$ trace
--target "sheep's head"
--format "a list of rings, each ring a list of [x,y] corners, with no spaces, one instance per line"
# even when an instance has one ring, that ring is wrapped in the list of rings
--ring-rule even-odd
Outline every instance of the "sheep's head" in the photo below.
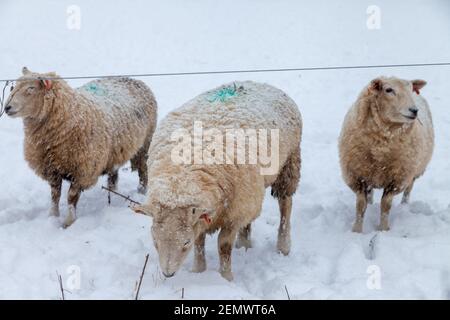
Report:
[[[419,94],[419,90],[425,86],[426,82],[423,80],[414,80],[410,81],[396,78],[395,77],[389,78],[380,77],[372,80],[368,88],[369,92],[375,99],[374,107],[382,121],[386,123],[399,124],[411,123],[414,122],[418,115],[419,110],[415,103],[414,95]]]
[[[153,223],[151,231],[155,247],[158,253],[161,270],[166,277],[172,277],[179,269],[192,248],[197,237],[211,222],[213,217],[213,211],[194,207],[180,208],[162,208],[152,213],[149,207],[144,205],[133,208],[135,212],[145,214],[153,217]]]
[[[44,107],[46,98],[53,85],[53,80],[47,79],[50,77],[54,77],[55,73],[41,74],[30,72],[25,66],[22,71],[23,75],[16,83],[15,87],[12,90],[6,104],[5,110],[6,114],[12,117],[32,118],[37,117],[42,113],[42,108]]]

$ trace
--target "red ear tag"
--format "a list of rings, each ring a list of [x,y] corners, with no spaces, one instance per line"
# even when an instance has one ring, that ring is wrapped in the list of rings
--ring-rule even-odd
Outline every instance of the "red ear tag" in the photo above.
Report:
[[[202,219],[208,224],[211,224],[212,221],[208,214],[203,214],[199,217]]]
[[[412,90],[414,91],[414,92],[419,95],[420,93],[419,89],[416,88]]]

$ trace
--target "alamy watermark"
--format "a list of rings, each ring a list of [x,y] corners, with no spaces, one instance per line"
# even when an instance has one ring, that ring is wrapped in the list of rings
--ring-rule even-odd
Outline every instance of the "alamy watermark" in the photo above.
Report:
[[[367,267],[366,273],[369,275],[366,282],[366,285],[369,290],[380,290],[382,289],[381,282],[381,268],[377,265],[371,265]]]
[[[174,164],[178,164],[231,165],[235,164],[242,165],[259,165],[260,175],[274,175],[278,173],[279,169],[279,129],[239,129],[233,128],[222,130],[214,128],[204,129],[202,121],[195,121],[191,131],[185,128],[181,128],[174,131],[171,136],[171,141],[176,143],[171,152],[171,159]]]
[[[81,287],[81,268],[77,265],[71,265],[67,267],[66,272],[68,276],[65,282],[66,288],[71,291],[79,290]]]
[[[367,7],[366,12],[368,16],[366,21],[366,25],[369,30],[377,30],[381,29],[381,10],[379,6],[375,5],[371,5]]]
[[[75,30],[77,31],[81,29],[81,8],[77,5],[71,5],[67,7],[66,11],[67,17],[66,21],[66,25],[69,30]]]

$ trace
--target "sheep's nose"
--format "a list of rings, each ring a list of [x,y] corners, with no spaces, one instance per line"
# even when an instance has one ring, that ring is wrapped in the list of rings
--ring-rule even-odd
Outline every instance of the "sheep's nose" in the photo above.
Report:
[[[8,113],[12,108],[13,107],[9,105],[5,107],[5,112]]]
[[[409,108],[409,111],[415,115],[416,117],[418,113],[418,108],[416,107],[411,107],[413,108]]]

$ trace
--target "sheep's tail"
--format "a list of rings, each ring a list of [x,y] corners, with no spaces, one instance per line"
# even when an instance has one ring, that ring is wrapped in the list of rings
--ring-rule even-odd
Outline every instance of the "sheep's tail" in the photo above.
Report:
[[[300,154],[300,147],[298,147],[288,158],[284,164],[278,175],[276,181],[272,185],[271,195],[276,198],[283,199],[292,196],[296,192],[300,178],[301,159]]]

